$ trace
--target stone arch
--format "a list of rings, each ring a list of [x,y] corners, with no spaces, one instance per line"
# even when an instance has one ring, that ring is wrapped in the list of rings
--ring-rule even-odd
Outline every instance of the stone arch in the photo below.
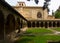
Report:
[[[20,28],[24,27],[23,26],[23,19],[20,19]]]
[[[41,22],[39,20],[39,27],[41,27]]]
[[[20,18],[17,18],[17,24],[18,34],[20,31]]]
[[[7,17],[6,22],[6,34],[8,34],[13,31],[15,30],[15,17],[11,14],[10,13]]]
[[[35,27],[35,22],[32,22],[32,27]]]
[[[38,12],[37,14],[37,18],[42,18],[42,16],[41,12]]]
[[[43,22],[41,20],[41,27],[43,27]]]
[[[45,28],[49,27],[48,26],[48,23],[46,21],[45,23]]]
[[[37,23],[36,24],[38,28],[39,26],[39,21],[37,21]]]
[[[49,27],[52,27],[52,22],[50,20],[49,24]]]
[[[31,22],[29,20],[27,23],[28,27],[31,27]]]
[[[1,41],[4,37],[4,16],[2,11],[0,9],[0,39]]]
[[[59,27],[59,21],[57,21],[57,27]]]
[[[54,28],[56,24],[54,20],[53,25]]]

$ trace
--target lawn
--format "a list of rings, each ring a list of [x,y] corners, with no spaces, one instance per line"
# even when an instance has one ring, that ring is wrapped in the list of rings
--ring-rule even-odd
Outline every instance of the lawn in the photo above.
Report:
[[[53,32],[45,28],[40,29],[42,28],[29,28],[29,30],[28,28],[26,32],[30,34],[33,34],[30,36],[26,35],[22,36],[20,36],[19,40],[18,40],[14,43],[47,43],[48,39],[49,40],[55,41],[60,40],[60,36],[58,35],[43,35],[45,32],[45,34],[49,33],[49,34]],[[34,33],[36,35],[33,36]],[[40,35],[37,34],[40,33]]]
[[[46,28],[41,28],[43,29],[39,28],[31,28],[27,29],[26,33],[36,34],[40,33],[38,34],[43,34],[52,33],[52,31],[51,31]]]
[[[53,28],[54,30],[59,31],[60,31],[60,28]]]

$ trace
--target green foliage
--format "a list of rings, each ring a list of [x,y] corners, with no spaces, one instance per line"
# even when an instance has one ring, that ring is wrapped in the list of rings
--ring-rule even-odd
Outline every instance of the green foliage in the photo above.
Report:
[[[55,18],[60,18],[60,11],[59,10],[55,12]]]

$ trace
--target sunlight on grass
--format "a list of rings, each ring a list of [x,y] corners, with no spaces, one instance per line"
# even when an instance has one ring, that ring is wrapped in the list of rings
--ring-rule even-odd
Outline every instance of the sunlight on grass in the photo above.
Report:
[[[40,36],[36,36],[34,37],[30,36],[32,37],[26,36],[19,37],[21,38],[14,43],[47,43],[47,40],[52,40],[53,41],[60,40],[60,36],[54,35],[43,35],[45,36],[41,35]]]
[[[30,34],[31,33],[35,34],[35,36],[27,36],[28,35],[20,36],[19,40],[16,41],[15,43],[47,43],[48,40],[56,41],[56,40],[60,40],[60,35],[42,35],[42,33],[48,34],[47,33],[51,33],[51,31],[46,28],[29,28],[29,29],[28,28],[26,32]],[[41,35],[37,35],[37,33],[40,33]],[[36,33],[36,34],[35,33]]]
[[[53,32],[45,28],[40,29],[42,28],[37,29],[39,28],[29,28],[29,30],[28,28],[26,32],[29,33],[51,33]]]
[[[54,30],[59,31],[60,31],[60,28],[53,28]]]

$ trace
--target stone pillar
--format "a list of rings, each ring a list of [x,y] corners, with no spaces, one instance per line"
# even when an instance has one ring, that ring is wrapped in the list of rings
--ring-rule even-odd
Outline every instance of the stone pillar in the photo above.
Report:
[[[43,27],[43,22],[41,20],[41,27]]]
[[[57,27],[59,27],[59,21],[57,21]]]
[[[43,27],[45,27],[45,22],[43,22]]]
[[[49,28],[49,22],[47,22],[47,28]]]
[[[37,21],[35,21],[35,27],[37,27]]]
[[[37,23],[39,28],[39,21]]]
[[[59,28],[60,26],[60,20],[59,22]]]
[[[32,26],[32,20],[31,22],[31,28]]]
[[[23,22],[25,23],[25,27],[27,27],[27,21]]]
[[[59,22],[57,20],[57,27],[59,27]]]
[[[55,23],[56,24],[54,20],[53,25],[53,27],[55,27]]]
[[[32,24],[31,23],[32,27],[33,27],[33,21],[31,22]]]
[[[55,22],[55,27],[57,27],[57,22]]]
[[[6,39],[6,26],[4,22],[4,43],[5,43]]]
[[[39,21],[37,21],[37,27],[39,27]]]
[[[47,22],[45,22],[45,28],[47,28]]]
[[[35,28],[36,26],[36,21],[35,23]]]
[[[23,20],[23,27],[25,27],[25,20]]]
[[[36,28],[37,26],[37,21],[36,23]]]
[[[21,18],[21,29],[23,26],[23,20]]]
[[[53,22],[51,22],[51,26],[53,29]]]
[[[41,27],[41,22],[39,20],[39,27]]]
[[[34,22],[34,28],[35,26],[35,20]]]

